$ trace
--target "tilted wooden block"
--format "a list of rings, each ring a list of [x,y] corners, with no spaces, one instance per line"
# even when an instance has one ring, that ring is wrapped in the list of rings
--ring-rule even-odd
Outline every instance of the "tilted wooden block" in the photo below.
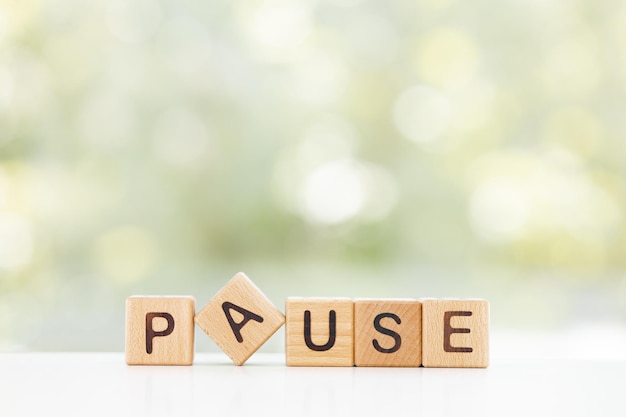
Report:
[[[489,363],[489,305],[487,301],[481,300],[423,300],[423,357],[422,362],[425,367],[452,367],[485,368]]]
[[[194,317],[195,301],[193,297],[157,296],[131,296],[126,301],[126,338],[125,343],[126,363],[130,365],[192,365],[194,352]]]
[[[290,366],[350,366],[354,365],[353,354],[353,330],[354,304],[352,300],[347,298],[286,298],[286,364]]]
[[[354,346],[355,358],[355,366],[415,367],[419,367],[421,363],[422,341],[422,303],[417,300],[397,300],[387,299],[375,300],[357,299],[354,303]]]
[[[195,317],[195,321],[202,329],[233,361],[237,365],[241,365],[279,329],[285,323],[285,317],[255,285],[244,273],[238,273],[227,284]]]

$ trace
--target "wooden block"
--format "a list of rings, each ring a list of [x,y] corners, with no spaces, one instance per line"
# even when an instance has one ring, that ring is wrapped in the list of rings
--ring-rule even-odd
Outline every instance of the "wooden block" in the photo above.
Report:
[[[218,293],[195,317],[195,321],[202,329],[233,361],[237,365],[241,365],[279,329],[285,323],[285,317],[255,285],[244,273],[238,273]]]
[[[130,365],[191,365],[193,361],[194,349],[194,317],[195,301],[193,297],[187,296],[131,296],[126,301],[126,338],[125,343],[126,363]]]
[[[489,358],[489,306],[487,301],[481,300],[422,300],[423,304],[423,367],[447,367],[484,368],[488,366]]]
[[[419,300],[367,299],[357,299],[354,303],[354,342],[355,366],[413,367],[420,367],[422,357],[422,304]]]
[[[352,300],[347,298],[287,298],[286,303],[286,362],[288,366],[350,366],[354,365],[353,354],[353,330],[354,304]]]

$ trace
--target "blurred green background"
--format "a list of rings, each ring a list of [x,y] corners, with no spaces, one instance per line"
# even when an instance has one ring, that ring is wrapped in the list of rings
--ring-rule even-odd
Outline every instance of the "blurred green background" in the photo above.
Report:
[[[196,296],[198,310],[238,271],[245,271],[282,310],[286,296],[413,297],[481,297],[491,301],[493,333],[552,333],[581,327],[611,337],[626,329],[626,141],[626,4],[617,0],[475,0],[202,1],[198,0],[1,0],[0,5],[0,350],[123,350],[125,297],[135,294],[186,294]],[[215,346],[198,330],[197,350],[215,350]],[[275,336],[264,349],[282,351],[283,339]]]

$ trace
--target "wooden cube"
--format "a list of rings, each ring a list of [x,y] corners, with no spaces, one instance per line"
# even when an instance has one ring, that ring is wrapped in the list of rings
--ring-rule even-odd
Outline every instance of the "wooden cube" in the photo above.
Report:
[[[416,367],[421,366],[422,338],[422,303],[417,300],[399,300],[387,299],[375,300],[357,299],[354,303],[354,315],[355,319],[354,338],[355,366]]]
[[[353,330],[354,304],[352,300],[347,298],[287,298],[286,303],[286,365],[291,366],[350,366],[354,365],[353,354]]]
[[[285,323],[285,317],[255,285],[244,273],[238,273],[227,284],[195,317],[195,321],[202,329],[233,361],[237,365],[241,365],[279,329]]]
[[[126,363],[130,365],[192,365],[194,352],[194,317],[195,301],[193,297],[187,296],[182,297],[168,296],[131,296],[126,301],[126,338],[125,343]]]
[[[423,300],[423,353],[422,364],[426,367],[445,367],[484,368],[488,366],[489,360],[489,306],[487,301],[481,300]]]

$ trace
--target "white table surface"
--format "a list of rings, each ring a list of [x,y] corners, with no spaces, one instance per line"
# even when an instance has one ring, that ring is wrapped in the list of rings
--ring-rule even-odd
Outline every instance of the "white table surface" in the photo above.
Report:
[[[352,416],[370,415],[449,416],[626,416],[626,361],[617,360],[533,359],[493,359],[489,369],[361,368],[297,368],[284,366],[284,354],[256,354],[242,367],[234,366],[224,354],[197,354],[193,366],[182,367],[126,366],[123,353],[18,353],[0,355],[0,416],[158,416]]]

